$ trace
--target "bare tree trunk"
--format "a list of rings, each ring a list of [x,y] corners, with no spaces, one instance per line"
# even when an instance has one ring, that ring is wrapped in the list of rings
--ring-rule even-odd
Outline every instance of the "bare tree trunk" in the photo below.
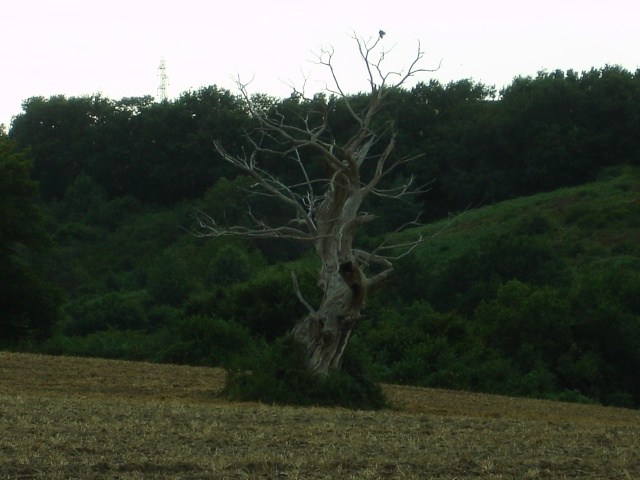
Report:
[[[361,311],[364,306],[367,292],[367,283],[366,278],[353,254],[353,238],[358,226],[371,217],[366,214],[358,213],[363,199],[359,168],[350,151],[343,151],[344,158],[341,162],[327,163],[327,167],[332,173],[331,186],[318,208],[316,215],[318,234],[314,242],[316,253],[321,261],[318,285],[324,292],[323,299],[317,311],[313,311],[293,328],[294,339],[305,347],[307,356],[306,365],[309,370],[322,374],[340,368],[347,343],[360,318]]]
[[[306,348],[306,369],[322,374],[326,374],[330,371],[340,369],[347,344],[353,331],[358,324],[365,301],[367,292],[366,282],[357,263],[352,261],[341,263],[336,270],[328,279],[328,284],[321,306],[316,312],[312,312],[295,326],[293,330],[294,339]]]

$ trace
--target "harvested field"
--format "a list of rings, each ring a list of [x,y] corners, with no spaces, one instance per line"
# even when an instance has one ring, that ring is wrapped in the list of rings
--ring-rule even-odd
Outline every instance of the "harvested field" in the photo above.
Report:
[[[283,407],[258,404],[232,404],[216,397],[225,373],[217,369],[6,353],[0,351],[0,479],[286,479],[396,478],[409,479],[538,479],[640,479],[640,415],[638,411],[437,390],[392,386],[384,387],[396,409],[376,412],[357,412],[340,409]]]

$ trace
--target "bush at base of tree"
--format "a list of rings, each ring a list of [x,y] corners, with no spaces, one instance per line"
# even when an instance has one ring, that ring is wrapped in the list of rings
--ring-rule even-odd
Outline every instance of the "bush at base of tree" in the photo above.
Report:
[[[275,344],[266,348],[245,364],[228,370],[224,393],[232,401],[259,401],[265,403],[296,405],[339,406],[344,408],[373,410],[383,408],[387,405],[382,388],[366,376],[363,368],[356,359],[346,356],[343,370],[323,376],[310,372],[302,368],[304,355],[300,346],[289,335],[275,341]]]

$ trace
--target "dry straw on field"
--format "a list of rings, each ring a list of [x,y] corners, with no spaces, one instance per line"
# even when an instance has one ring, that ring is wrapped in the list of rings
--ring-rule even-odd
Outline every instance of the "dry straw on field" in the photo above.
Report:
[[[276,479],[401,478],[406,479],[561,478],[640,479],[640,411],[519,399],[466,393],[392,386],[384,387],[396,409],[376,412],[363,412],[324,408],[300,408],[250,404],[230,404],[215,396],[223,383],[224,373],[219,369],[0,353],[0,479]]]

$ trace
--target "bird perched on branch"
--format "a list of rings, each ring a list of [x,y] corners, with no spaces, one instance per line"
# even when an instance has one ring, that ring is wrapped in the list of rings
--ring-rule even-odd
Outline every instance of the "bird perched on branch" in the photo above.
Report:
[[[386,32],[382,30],[379,30],[379,36],[381,40],[386,34]]]

